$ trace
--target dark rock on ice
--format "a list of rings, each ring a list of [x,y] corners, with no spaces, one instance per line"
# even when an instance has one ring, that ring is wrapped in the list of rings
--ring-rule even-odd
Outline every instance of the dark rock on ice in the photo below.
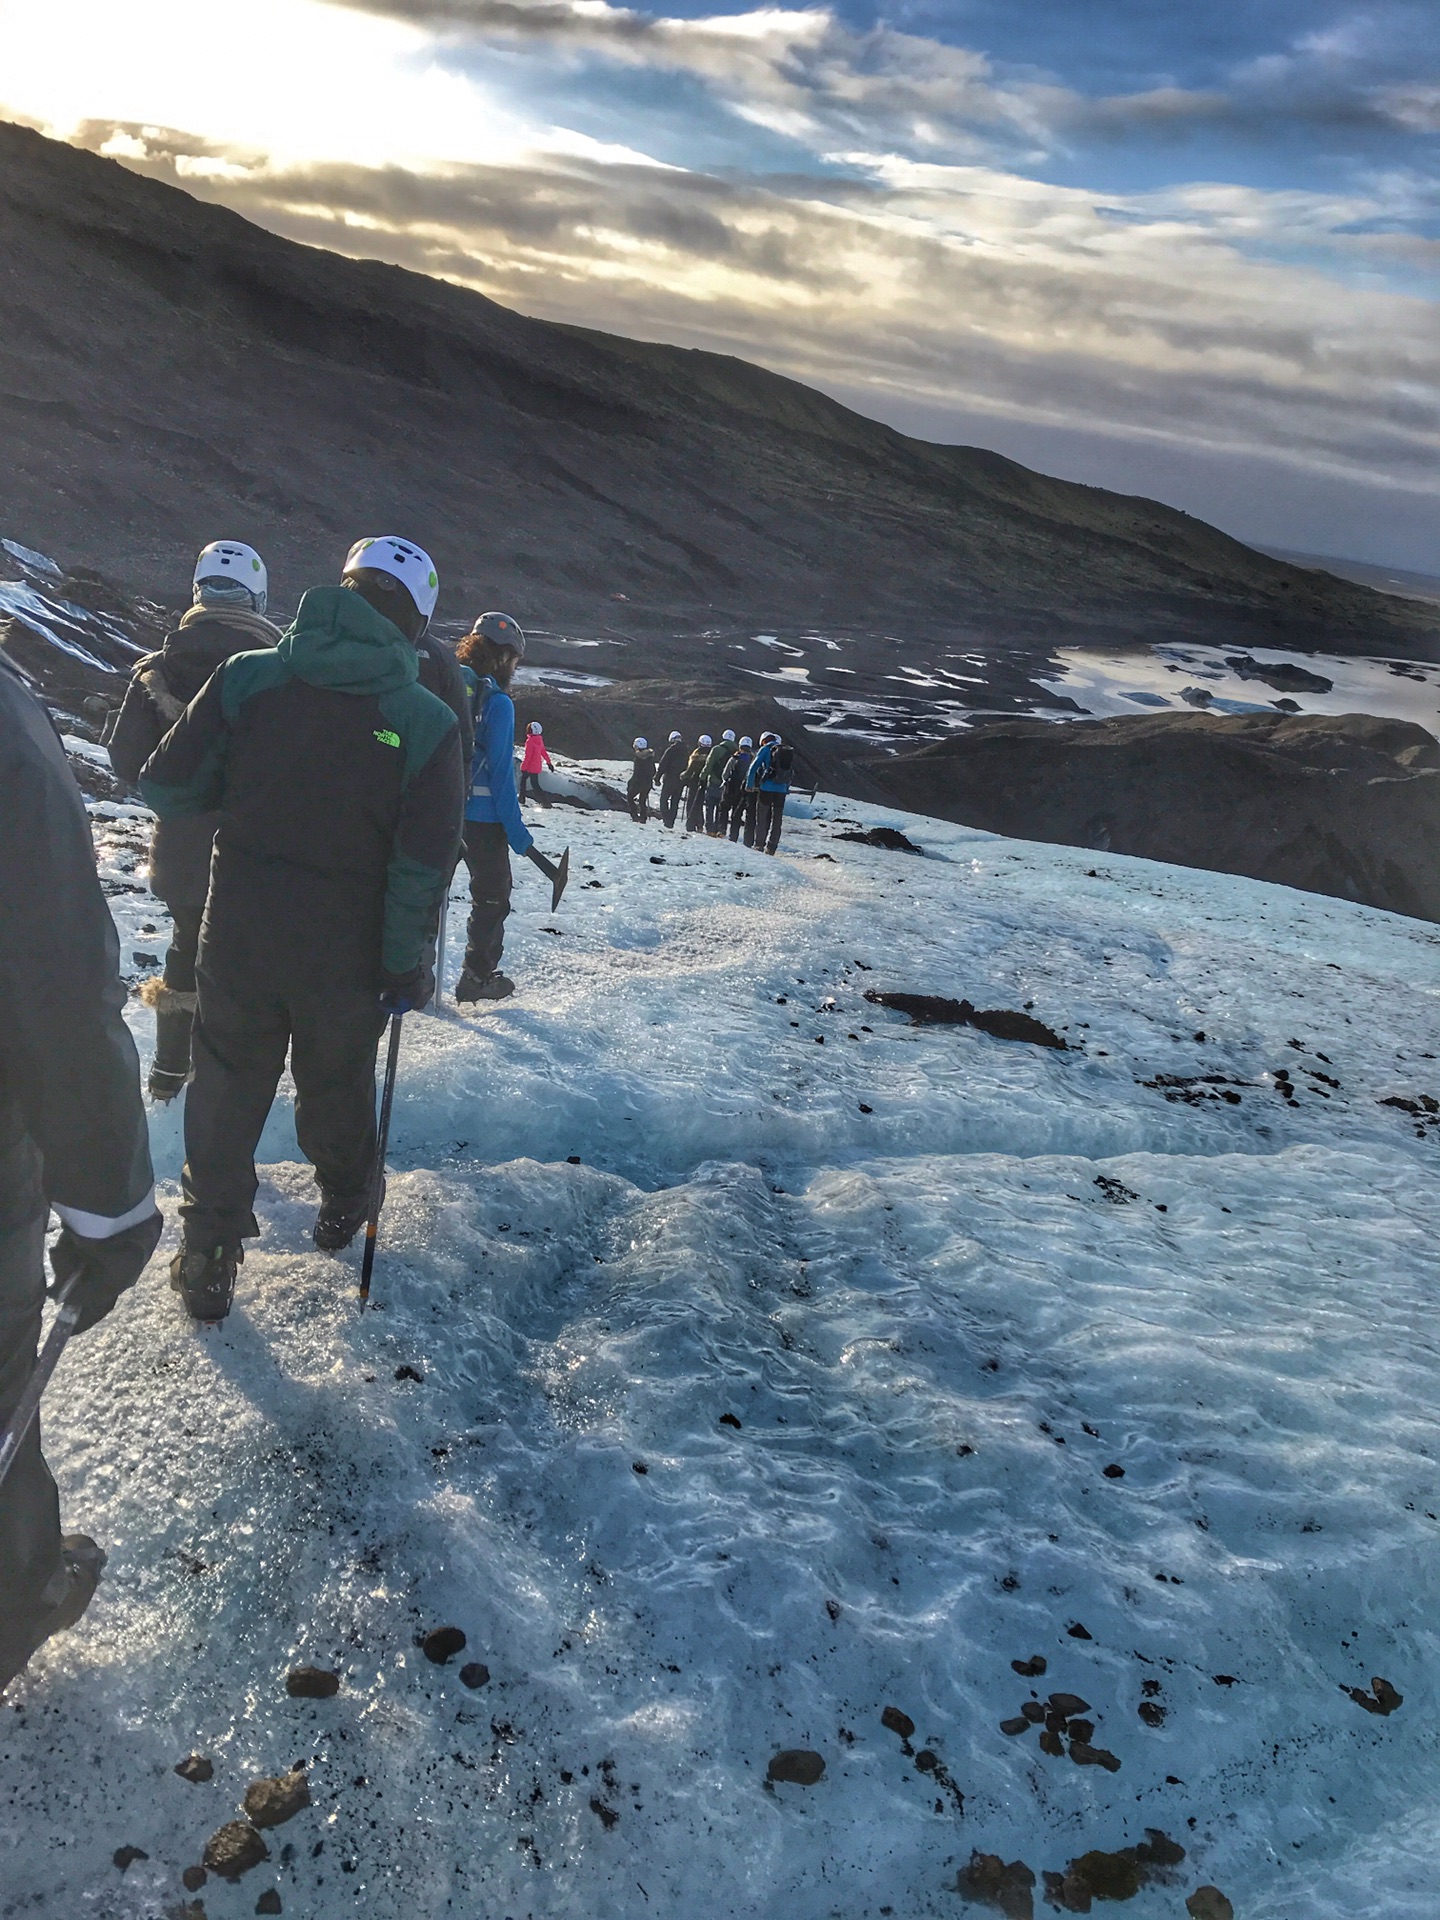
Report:
[[[1002,1733],[1011,1736],[1022,1734],[1028,1730],[1032,1723],[1024,1714],[1010,1718],[999,1723],[999,1728]]]
[[[467,1646],[467,1640],[463,1631],[451,1624],[433,1629],[420,1640],[421,1649],[427,1659],[438,1665],[446,1664]]]
[[[726,1412],[719,1417],[719,1424],[725,1425],[736,1430],[741,1430],[742,1424],[739,1418],[732,1413]]]
[[[915,1732],[915,1723],[910,1716],[894,1706],[888,1706],[883,1710],[881,1718],[882,1725],[888,1730],[895,1733],[903,1740],[907,1742],[912,1739]]]
[[[189,1866],[183,1870],[181,1877],[182,1884],[187,1891],[196,1892],[206,1884],[208,1879],[207,1870],[199,1864]]]
[[[618,1812],[604,1803],[598,1796],[592,1796],[589,1803],[591,1810],[600,1820],[606,1831],[613,1829],[619,1822],[620,1816]]]
[[[323,1699],[332,1697],[339,1692],[340,1680],[337,1673],[312,1666],[302,1666],[289,1671],[286,1680],[286,1692],[293,1698]]]
[[[1040,1734],[1039,1743],[1041,1750],[1051,1757],[1058,1758],[1063,1757],[1065,1749],[1061,1738],[1059,1734],[1047,1728]]]
[[[1012,1670],[1022,1677],[1031,1678],[1043,1676],[1047,1670],[1047,1662],[1042,1656],[1036,1655],[1024,1660],[1011,1661]]]
[[[1305,692],[1328,693],[1333,690],[1333,680],[1289,662],[1261,663],[1247,655],[1226,657],[1226,664],[1240,679],[1257,680],[1281,693]]]
[[[1229,1899],[1215,1886],[1207,1884],[1196,1889],[1186,1900],[1186,1909],[1192,1920],[1234,1920],[1234,1908]]]
[[[908,1015],[914,1025],[941,1024],[972,1026],[992,1037],[1066,1050],[1067,1043],[1051,1029],[1025,1012],[1005,1009],[977,1009],[967,999],[957,1000],[940,996],[867,990],[864,997],[868,1001]]]
[[[403,1363],[394,1370],[394,1377],[396,1381],[407,1381],[422,1385],[424,1379],[424,1373],[408,1363]]]
[[[1077,1621],[1070,1624],[1066,1630],[1069,1637],[1087,1641],[1092,1640],[1093,1636],[1083,1624]]]
[[[202,1784],[210,1782],[213,1778],[214,1772],[213,1762],[208,1758],[197,1754],[191,1754],[175,1766],[173,1770],[179,1777],[193,1784]]]
[[[1086,1712],[1089,1708],[1089,1703],[1077,1694],[1066,1692],[1054,1692],[1045,1704],[1053,1711],[1067,1718]]]
[[[1038,1724],[1044,1721],[1046,1717],[1046,1709],[1039,1701],[1028,1701],[1023,1704],[1021,1711],[1024,1718],[1032,1724]]]
[[[862,844],[881,849],[897,851],[919,855],[923,850],[896,829],[884,826],[877,826],[861,831],[846,831],[837,833],[832,837],[838,841]]]
[[[247,1821],[233,1821],[221,1827],[207,1840],[202,1857],[205,1868],[222,1878],[236,1880],[269,1857],[268,1850],[259,1832]]]
[[[257,1829],[272,1828],[286,1822],[311,1804],[308,1779],[303,1769],[297,1768],[283,1776],[263,1778],[252,1781],[246,1789],[243,1804],[246,1816]]]
[[[124,1845],[117,1849],[113,1856],[113,1865],[123,1873],[135,1862],[148,1860],[149,1856],[145,1851],[132,1845]]]
[[[818,1783],[825,1771],[825,1761],[817,1752],[805,1749],[786,1749],[778,1752],[771,1758],[767,1770],[767,1781],[795,1784],[808,1787]]]
[[[1036,1877],[1033,1871],[1020,1860],[1006,1863],[997,1855],[980,1853],[977,1849],[958,1877],[956,1891],[966,1900],[990,1907],[1010,1920],[1034,1920],[1033,1891]]]
[[[1115,1480],[1125,1477],[1125,1469],[1117,1463],[1112,1463],[1105,1466],[1103,1470],[1104,1477]]]
[[[281,1896],[276,1889],[268,1889],[259,1896],[254,1910],[257,1915],[279,1915],[283,1910]]]
[[[1081,1718],[1071,1719],[1065,1729],[1069,1738],[1073,1740],[1087,1742],[1092,1740],[1094,1732],[1094,1724],[1090,1720]]]
[[[1153,1700],[1143,1700],[1137,1708],[1138,1715],[1146,1725],[1152,1728],[1158,1728],[1165,1722],[1167,1710],[1162,1704]]]
[[[1118,1758],[1108,1750],[1094,1747],[1088,1741],[1072,1740],[1069,1751],[1071,1760],[1080,1765],[1099,1765],[1112,1772],[1119,1770],[1121,1764]]]
[[[1356,1704],[1375,1715],[1387,1716],[1394,1712],[1403,1702],[1403,1698],[1387,1680],[1377,1676],[1372,1678],[1370,1691],[1355,1687],[1342,1688]]]

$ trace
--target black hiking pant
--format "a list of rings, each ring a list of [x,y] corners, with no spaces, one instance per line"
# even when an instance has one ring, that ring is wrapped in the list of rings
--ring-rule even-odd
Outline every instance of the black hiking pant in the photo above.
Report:
[[[166,955],[163,973],[164,984],[176,993],[194,993],[196,983],[196,964],[204,904],[166,901],[172,920],[172,936]]]
[[[660,793],[658,810],[663,823],[668,828],[674,827],[680,804],[682,791],[679,785],[662,785]]]
[[[551,803],[549,797],[541,785],[538,771],[522,771],[520,775],[518,797],[521,802],[525,801],[528,781],[534,798],[548,807]]]
[[[650,787],[649,783],[639,784],[632,782],[627,788],[627,796],[631,817],[636,823],[643,824],[648,820]]]
[[[696,784],[687,790],[685,827],[687,832],[696,833],[702,831],[704,807],[704,789],[702,785]]]
[[[773,855],[776,851],[780,839],[786,798],[786,793],[760,791],[757,796],[754,845],[764,852]]]
[[[722,803],[722,788],[719,782],[707,784],[704,790],[704,829],[707,834],[713,835],[722,830],[719,825],[719,821]]]
[[[31,1429],[0,1492],[0,1676],[8,1673],[31,1642],[45,1608],[42,1591],[63,1565],[57,1487],[42,1457],[38,1419]],[[28,1380],[36,1357],[45,1291],[43,1258],[45,1215],[41,1214],[27,1224],[0,1233],[0,1430],[6,1427]]]
[[[192,1044],[193,1074],[186,1101],[181,1213],[187,1247],[208,1250],[254,1236],[255,1154],[288,1054],[295,1086],[295,1134],[325,1197],[356,1200],[368,1190],[375,1148],[375,1054],[385,1020],[378,1001],[383,890],[341,877],[231,855],[226,881],[217,881],[207,905],[197,965],[198,1007]]]
[[[757,794],[751,790],[743,790],[734,796],[730,813],[729,837],[732,842],[738,842],[743,834],[743,843],[748,848],[753,848],[755,841],[755,831]]]
[[[463,857],[470,875],[471,899],[464,967],[482,981],[499,971],[504,942],[504,923],[511,910],[512,874],[505,828],[496,822],[465,821],[463,832]]]

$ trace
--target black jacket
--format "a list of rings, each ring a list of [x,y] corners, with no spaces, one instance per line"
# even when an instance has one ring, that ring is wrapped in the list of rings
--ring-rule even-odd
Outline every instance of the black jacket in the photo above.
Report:
[[[669,744],[661,754],[657,763],[657,775],[662,788],[674,789],[680,785],[688,756],[688,751],[683,741],[676,741]]]
[[[0,1232],[27,1223],[50,1205],[78,1232],[99,1238],[153,1212],[153,1180],[136,1050],[121,1013],[127,996],[119,977],[118,938],[97,877],[89,819],[54,728],[13,667],[0,656],[0,1043]]]
[[[648,793],[655,783],[657,771],[655,757],[652,750],[645,749],[634,753],[632,769],[627,791],[631,793]]]
[[[218,667],[233,654],[276,643],[280,632],[260,616],[199,607],[190,610],[158,651],[137,662],[122,706],[105,739],[116,776],[135,787],[145,762]],[[213,813],[157,823],[150,851],[150,890],[171,905],[202,909],[208,886],[211,847],[219,817]]]
[[[475,727],[471,703],[460,665],[452,649],[445,643],[427,635],[417,646],[420,685],[444,701],[455,713],[460,730],[463,765],[468,772],[473,758]]]

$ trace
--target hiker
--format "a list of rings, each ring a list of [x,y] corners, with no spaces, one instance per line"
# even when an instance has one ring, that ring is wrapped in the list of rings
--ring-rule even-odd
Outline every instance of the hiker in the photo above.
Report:
[[[201,550],[192,578],[193,603],[159,649],[136,662],[123,703],[104,734],[113,771],[129,786],[136,786],[145,762],[218,666],[235,653],[275,645],[280,630],[265,618],[269,580],[261,556],[242,542],[216,541]],[[143,982],[139,997],[155,1011],[156,1044],[148,1079],[148,1092],[160,1103],[176,1097],[189,1077],[196,992],[195,965],[218,816],[212,813],[158,822],[151,841],[148,884],[170,913],[172,931],[162,973]]]
[[[765,732],[746,776],[746,791],[756,794],[754,846],[770,856],[775,854],[780,837],[793,762],[793,749],[785,744],[777,733]]]
[[[69,1298],[80,1308],[77,1333],[93,1327],[140,1277],[160,1236],[136,1050],[124,1020],[117,935],[98,880],[89,817],[53,725],[15,667],[0,654],[0,994],[0,1432],[7,1428],[34,1368],[45,1293],[44,1240],[51,1210],[62,1224],[50,1258],[58,1285],[73,1280]],[[86,1534],[62,1535],[56,1486],[42,1456],[38,1421],[31,1428],[0,1491],[0,1694],[44,1640],[76,1624],[96,1589],[105,1556]]]
[[[657,777],[660,789],[659,812],[664,826],[673,829],[680,802],[686,759],[682,736],[677,729],[670,733],[668,742],[657,763]]]
[[[650,794],[656,781],[656,758],[645,737],[636,737],[632,744],[633,759],[632,770],[627,786],[626,793],[632,819],[638,824],[645,824],[648,819]]]
[[[722,800],[729,838],[732,843],[740,841],[743,830],[745,847],[753,847],[755,826],[755,795],[746,793],[745,780],[755,752],[753,738],[747,735],[740,738],[736,750],[726,765]]]
[[[510,911],[512,880],[509,852],[526,855],[535,843],[522,818],[515,780],[514,707],[508,688],[525,650],[525,637],[517,622],[504,613],[484,613],[457,646],[457,657],[465,673],[475,719],[475,740],[464,812],[463,856],[470,874],[471,900],[464,965],[455,992],[457,1002],[500,1000],[514,993],[515,982],[500,971],[506,917]]]
[[[539,777],[541,768],[553,769],[553,763],[543,740],[543,725],[539,720],[534,720],[529,723],[521,764],[519,799],[523,804],[528,781],[535,799],[547,806],[551,804],[548,796],[541,786]]]
[[[726,729],[707,757],[703,777],[704,798],[703,805],[704,830],[710,837],[721,837],[724,830],[719,820],[725,766],[735,751],[736,735],[734,729]]]
[[[408,541],[388,536],[356,543],[338,584],[309,590],[276,648],[236,655],[219,668],[145,765],[141,796],[164,820],[221,812],[198,958],[193,1080],[186,1100],[181,1246],[170,1277],[196,1320],[218,1322],[229,1311],[245,1239],[256,1236],[254,1152],[290,1051],[297,1139],[321,1189],[314,1244],[331,1253],[347,1247],[366,1217],[376,1144],[374,1077],[376,1044],[388,1014],[425,1006],[433,991],[433,951],[440,900],[455,861],[463,797],[460,733],[452,709],[418,683],[417,647],[435,606],[439,581],[428,555]]]
[[[713,743],[711,735],[701,733],[696,747],[691,753],[684,768],[681,784],[686,800],[685,830],[690,833],[701,832],[703,824],[704,785],[704,770]]]

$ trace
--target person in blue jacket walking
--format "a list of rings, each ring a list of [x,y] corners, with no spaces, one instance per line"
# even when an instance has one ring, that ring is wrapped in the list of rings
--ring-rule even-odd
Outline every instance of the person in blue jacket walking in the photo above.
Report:
[[[755,829],[754,846],[767,854],[774,855],[780,838],[786,798],[790,789],[794,752],[775,732],[766,732],[746,774],[746,792],[756,794]]]
[[[463,854],[471,880],[471,904],[464,966],[455,991],[456,1002],[503,999],[514,993],[514,982],[499,970],[512,887],[509,852],[527,856],[535,843],[522,818],[515,777],[515,718],[513,702],[507,689],[525,650],[525,637],[517,622],[501,612],[487,612],[455,649],[469,692],[475,720],[475,736],[463,830]]]

